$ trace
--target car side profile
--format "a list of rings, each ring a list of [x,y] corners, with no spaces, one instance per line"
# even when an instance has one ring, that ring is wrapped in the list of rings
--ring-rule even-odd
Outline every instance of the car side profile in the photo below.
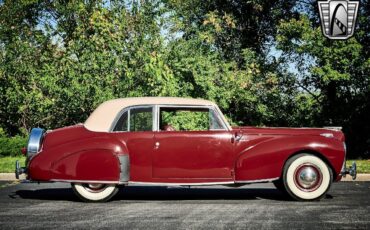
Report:
[[[32,129],[26,149],[26,167],[21,168],[16,161],[16,176],[26,172],[28,180],[40,182],[70,182],[74,191],[83,201],[107,201],[117,193],[119,185],[141,184],[146,185],[181,186],[204,185],[223,185],[242,186],[247,184],[263,182],[273,182],[276,187],[297,200],[317,200],[324,196],[332,183],[338,181],[347,173],[356,178],[356,168],[355,164],[347,170],[345,166],[346,147],[344,134],[340,130],[331,128],[279,128],[231,127],[216,104],[210,101],[198,99],[165,97],[141,97],[110,100],[99,105],[84,123],[49,131],[38,128]]]

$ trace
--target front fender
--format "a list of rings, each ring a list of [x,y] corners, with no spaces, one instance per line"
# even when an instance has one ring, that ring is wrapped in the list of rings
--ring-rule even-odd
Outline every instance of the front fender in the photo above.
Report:
[[[237,158],[235,168],[235,181],[254,181],[279,178],[281,176],[284,165],[288,158],[297,153],[303,152],[319,154],[329,165],[334,171],[334,176],[339,175],[345,156],[344,148],[342,142],[338,141],[337,139],[318,136],[279,136],[275,137],[267,138],[263,141],[251,146],[245,140],[244,145],[248,146],[240,152]]]

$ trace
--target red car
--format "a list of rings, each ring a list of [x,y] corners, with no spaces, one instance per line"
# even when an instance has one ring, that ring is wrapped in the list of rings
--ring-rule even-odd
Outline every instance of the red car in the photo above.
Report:
[[[216,104],[211,101],[196,99],[161,97],[142,97],[111,100],[100,105],[90,116],[85,123],[45,132],[39,128],[32,129],[26,151],[26,168],[20,168],[16,162],[16,176],[26,172],[28,180],[48,182],[68,182],[79,197],[86,201],[107,201],[116,194],[119,185],[143,184],[148,185],[178,185],[182,186],[203,185],[223,185],[242,186],[246,184],[262,182],[272,182],[281,190],[298,200],[315,200],[324,196],[332,183],[340,180],[342,176],[349,173],[355,178],[356,174],[355,165],[346,170],[345,163],[346,150],[344,134],[339,130],[327,128],[277,128],[231,127]]]

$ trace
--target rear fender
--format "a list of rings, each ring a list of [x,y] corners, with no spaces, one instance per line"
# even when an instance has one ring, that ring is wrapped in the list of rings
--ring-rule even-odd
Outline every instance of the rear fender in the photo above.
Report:
[[[47,148],[34,157],[30,163],[29,168],[30,173],[29,177],[34,180],[70,181],[100,181],[113,182],[128,181],[129,177],[129,157],[127,148],[125,144],[115,139],[108,136],[95,137],[77,140],[53,147]]]
[[[71,154],[65,157],[60,159],[52,164],[52,180],[56,180],[87,181],[119,181],[120,175],[120,164],[117,156],[108,150],[102,149],[96,149],[94,150],[80,151]]]
[[[300,152],[314,152],[321,155],[330,165],[333,170],[334,168],[334,175],[339,175],[344,159],[344,151],[343,144],[339,141],[333,138],[329,138],[316,136],[278,136],[256,144],[253,146],[249,146],[238,155],[235,167],[235,181],[248,181],[271,180],[278,179],[281,175],[285,163],[293,154]]]

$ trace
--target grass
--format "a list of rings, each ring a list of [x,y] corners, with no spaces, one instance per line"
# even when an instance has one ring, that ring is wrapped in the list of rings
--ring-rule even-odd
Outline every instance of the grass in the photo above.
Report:
[[[0,157],[0,173],[13,173],[15,169],[15,161],[18,159],[22,167],[24,167],[25,161],[25,157],[21,156],[17,156],[19,157]],[[357,172],[360,173],[370,173],[370,160],[355,160],[357,165]],[[351,165],[354,160],[347,160],[346,164],[348,168]]]
[[[15,171],[15,164],[16,160],[19,160],[21,167],[24,167],[25,165],[25,158],[24,156],[12,157],[8,156],[10,157],[0,157],[0,173],[14,173]]]
[[[346,161],[346,165],[347,167],[351,166],[353,161],[355,161],[357,165],[357,173],[370,173],[370,160],[348,160]]]

